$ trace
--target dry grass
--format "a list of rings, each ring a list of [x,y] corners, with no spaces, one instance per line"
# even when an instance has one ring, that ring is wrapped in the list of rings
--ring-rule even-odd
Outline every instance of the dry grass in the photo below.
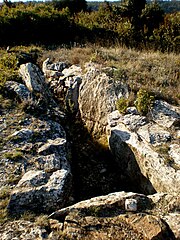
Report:
[[[141,88],[145,89],[149,92],[152,92],[157,98],[161,98],[171,103],[178,104],[180,103],[180,71],[179,73],[180,65],[180,56],[173,53],[166,53],[146,51],[138,51],[131,49],[127,49],[118,47],[108,48],[99,47],[99,46],[90,45],[86,47],[60,48],[44,52],[39,60],[42,63],[48,56],[53,62],[60,61],[64,61],[68,62],[72,64],[79,64],[83,67],[84,63],[89,61],[93,61],[98,63],[102,65],[103,68],[108,66],[117,68],[119,70],[112,76],[118,81],[126,81],[129,85],[133,93],[138,91]]]
[[[30,221],[34,222],[35,221],[35,217],[36,217],[35,213],[28,211],[24,212],[21,216],[21,220],[22,219],[26,221]]]
[[[10,55],[4,50],[0,48],[1,64],[0,85],[3,85],[6,80],[14,80],[14,76],[17,76],[17,67],[15,66],[16,60],[16,54],[20,52],[25,52],[30,53],[34,52],[38,54],[38,61],[39,66],[42,66],[43,61],[49,57],[53,62],[63,61],[72,64],[78,64],[83,67],[84,63],[90,61],[96,62],[102,65],[102,67],[108,67],[108,66],[117,68],[116,74],[115,72],[113,76],[117,81],[126,81],[129,85],[133,93],[138,91],[141,87],[152,93],[158,98],[162,98],[171,103],[179,104],[180,102],[180,60],[180,56],[173,53],[166,53],[147,51],[139,51],[115,46],[110,48],[106,48],[95,45],[88,45],[84,46],[69,47],[65,46],[61,47],[52,47],[49,50],[42,47],[32,46],[27,47],[21,46],[17,46],[11,49]],[[12,65],[12,69],[8,67]],[[5,102],[1,99],[1,103]]]
[[[94,52],[94,48],[92,47],[77,47],[69,48],[64,47],[60,48],[57,48],[53,50],[45,50],[43,53],[41,58],[39,58],[39,62],[41,66],[43,64],[41,63],[49,57],[52,62],[63,61],[72,64],[78,64],[83,65],[84,63],[89,61]]]
[[[6,209],[9,201],[10,195],[10,188],[6,187],[4,187],[0,189],[0,224],[2,224],[8,220],[7,214],[7,210]]]
[[[49,223],[50,225],[49,220],[47,215],[41,215],[37,217],[36,216],[35,222],[37,226],[44,227],[49,227]]]

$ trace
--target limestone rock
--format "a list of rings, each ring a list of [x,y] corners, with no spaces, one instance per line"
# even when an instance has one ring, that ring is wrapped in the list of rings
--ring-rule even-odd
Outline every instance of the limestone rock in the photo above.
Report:
[[[156,152],[141,138],[134,132],[130,132],[123,124],[118,124],[118,126],[111,130],[111,136],[110,134],[109,142],[111,149],[114,154],[116,159],[119,163],[119,166],[125,168],[121,170],[127,171],[127,175],[133,180],[135,175],[138,177],[137,167],[135,169],[134,166],[137,163],[140,169],[139,173],[142,173],[145,178],[149,181],[149,184],[147,185],[140,180],[139,184],[141,184],[145,191],[146,186],[150,194],[154,187],[154,189],[159,192],[175,192],[178,194],[180,191],[180,175],[178,171],[172,167],[167,165],[164,159]],[[150,190],[151,183],[153,188]],[[136,180],[140,179],[139,176]]]
[[[146,125],[148,121],[146,117],[134,114],[128,114],[124,116],[121,116],[121,121],[126,125],[129,130],[133,131],[137,131],[140,127],[145,125],[145,123]]]
[[[47,182],[47,174],[45,172],[41,171],[35,171],[31,170],[31,171],[26,172],[21,179],[17,185],[16,188],[33,187],[35,187],[43,185]]]
[[[115,127],[117,124],[121,116],[118,110],[114,111],[110,114],[108,116],[108,126],[113,127]]]
[[[82,83],[80,87],[79,105],[80,113],[81,111],[81,116],[87,127],[89,131],[95,134],[100,134],[105,131],[107,124],[107,115],[115,110],[115,105],[118,98],[123,97],[128,97],[128,88],[126,84],[121,82],[122,81],[117,81],[111,78],[104,72],[100,68],[100,66],[96,66],[95,64],[91,63],[86,66],[86,73],[83,77]]]
[[[29,111],[32,112],[36,111],[43,112],[53,113],[55,108],[58,108],[56,103],[52,97],[52,96],[45,81],[45,78],[43,74],[39,68],[35,65],[31,63],[26,63],[28,64],[22,64],[20,67],[19,72],[22,77],[23,81],[24,81],[26,86],[30,92],[31,92],[33,97],[31,102],[28,102],[29,106]],[[61,115],[63,116],[63,114],[61,111]]]
[[[127,221],[131,223],[133,228],[137,230],[139,232],[143,233],[143,236],[148,239],[156,239],[154,238],[161,239],[172,239],[171,237],[171,233],[168,234],[168,229],[167,227],[160,218],[150,215],[142,214],[144,215],[139,214],[138,216],[138,214],[134,216],[130,216]]]
[[[5,84],[5,86],[9,92],[13,92],[14,93],[19,97],[21,101],[26,101],[30,100],[32,96],[31,97],[31,93],[24,84],[21,84],[14,81],[7,81]]]
[[[42,69],[42,70],[45,76],[47,75],[46,72],[46,71],[50,70],[50,69],[49,65],[51,64],[50,58],[48,58],[43,62]]]
[[[178,144],[172,144],[170,145],[170,149],[169,153],[170,157],[174,160],[175,164],[179,165],[180,167],[180,148]]]
[[[50,154],[45,156],[40,156],[35,159],[35,161],[37,164],[37,168],[42,170],[42,169],[46,172],[53,172],[57,170],[61,169],[61,160],[57,154],[53,153],[54,154]]]
[[[80,77],[82,75],[82,71],[81,67],[76,65],[75,65],[70,66],[72,67],[66,68],[61,72],[65,75],[61,78],[75,77],[73,76],[77,77]]]
[[[64,62],[62,62],[52,63],[48,57],[43,63],[42,70],[47,80],[50,81],[54,79],[58,79],[61,76],[63,76],[62,71],[66,68],[68,67],[66,63]]]
[[[153,123],[149,123],[142,127],[137,131],[138,134],[148,142],[153,145],[158,145],[164,143],[170,142],[172,138],[172,136],[170,132],[166,130],[162,127],[157,124]]]
[[[152,202],[149,198],[142,194],[140,194],[129,192],[130,193],[122,192],[114,192],[116,193],[111,193],[107,195],[95,197],[90,199],[79,202],[71,206],[59,210],[55,212],[50,215],[50,218],[54,218],[57,219],[61,217],[61,216],[65,216],[69,214],[71,211],[78,210],[83,212],[84,211],[89,211],[89,213],[92,209],[92,213],[98,209],[99,213],[104,214],[111,214],[115,211],[119,212],[120,213],[125,212],[125,203],[126,199],[135,199],[137,202],[137,211],[140,211],[151,208],[151,202]],[[111,213],[111,209],[113,209],[113,210]]]
[[[0,232],[0,239],[3,240],[13,240],[20,239],[27,240],[34,239],[43,240],[47,239],[47,237],[48,235],[46,230],[40,226],[38,226],[35,224],[29,221],[21,220],[17,220],[19,221],[9,222],[8,222],[1,227]]]
[[[57,63],[51,63],[48,57],[43,63],[43,71],[48,82],[51,90],[60,102],[63,104],[67,111],[71,112],[78,111],[79,103],[78,105],[79,91],[79,87],[82,81],[82,70],[80,66],[73,65],[69,67],[66,63],[61,62]]]
[[[32,137],[33,135],[33,131],[29,129],[25,129],[25,128],[18,131],[16,131],[9,137],[12,139],[16,138],[17,140],[17,137],[19,141],[26,141]]]
[[[62,138],[57,138],[53,140],[49,139],[47,143],[46,143],[41,147],[38,149],[38,153],[43,155],[47,155],[47,154],[55,152],[59,152],[59,153],[63,151],[64,151],[65,143],[66,145],[66,140]]]
[[[167,209],[163,210],[164,206],[174,199],[174,196],[166,194],[147,196],[140,194],[120,192],[112,193],[105,196],[101,196],[80,202],[71,206],[60,210],[53,213],[48,217],[57,219],[64,222],[63,229],[64,236],[73,237],[76,239],[127,239],[131,240],[134,239],[159,239],[166,240],[175,239],[174,234],[171,230],[173,229],[173,225],[170,230],[168,226],[161,218],[167,214]],[[137,204],[137,210],[132,212],[126,211],[125,207],[127,200],[134,200]],[[176,232],[177,230],[178,222],[175,219],[176,227]],[[159,201],[156,199],[161,199],[161,206],[160,208]]]
[[[171,105],[166,102],[165,102],[161,100],[156,100],[154,104],[153,108],[150,114],[151,117],[155,122],[163,127],[169,128],[178,121],[180,121],[180,109],[177,107]]]
[[[146,196],[142,194],[120,192],[116,192],[105,196],[101,196],[86,200],[55,212],[49,216],[48,232],[44,229],[43,224],[39,227],[36,221],[36,224],[25,221],[16,221],[7,223],[3,225],[2,229],[0,229],[0,237],[5,240],[12,239],[21,236],[22,239],[34,239],[34,234],[41,239],[58,239],[61,237],[73,239],[113,239],[117,240],[121,239],[138,240],[151,240],[155,239],[166,240],[173,240],[178,239],[178,233],[179,231],[178,226],[179,216],[173,212],[174,213],[168,213],[167,209],[163,209],[165,205],[169,205],[174,200],[174,196],[163,193],[150,196]],[[137,200],[137,212],[130,212],[125,210],[125,201],[132,199]]]
[[[79,106],[78,102],[79,94],[79,88],[82,81],[82,70],[80,66],[72,65],[71,67],[67,68],[65,68],[62,72],[63,76],[59,78],[59,84],[64,86],[66,90],[65,95],[65,105],[67,110],[71,112],[76,111],[77,111]]]
[[[154,215],[157,215],[161,217],[169,226],[175,236],[175,239],[180,239],[180,196],[176,195],[176,193],[172,194],[162,193],[158,193],[147,197],[149,197],[152,201],[152,205],[154,206],[154,212],[153,210]]]
[[[53,211],[64,206],[65,203],[68,203],[69,197],[71,193],[72,181],[71,170],[68,157],[69,151],[68,146],[67,148],[66,134],[62,126],[58,123],[48,119],[38,119],[30,116],[24,121],[21,122],[21,129],[11,134],[10,139],[16,139],[16,141],[10,141],[11,148],[18,148],[23,154],[19,163],[12,163],[13,170],[15,167],[14,164],[18,165],[16,169],[19,173],[20,178],[18,182],[11,193],[10,199],[8,207],[9,214],[18,215],[27,211],[32,211],[40,213]],[[12,173],[15,174],[15,169]]]
[[[178,155],[178,150],[179,148],[178,141],[174,149],[171,143],[171,139],[175,140],[176,133],[171,132],[167,130],[167,124],[160,126],[147,118],[147,119],[136,114],[128,114],[124,116],[120,115],[118,116],[117,112],[114,112],[109,115],[108,121],[109,125],[108,131],[110,148],[114,155],[116,160],[119,164],[120,170],[131,182],[135,181],[142,191],[151,194],[155,191],[160,192],[166,192],[180,194],[180,180]],[[160,102],[155,121],[159,123],[162,116],[169,119],[167,122],[170,128],[169,122],[171,125],[178,120],[178,108],[162,102]],[[171,111],[164,108],[173,109],[172,116],[170,115]],[[167,114],[166,115],[161,115],[162,112]],[[167,149],[171,149],[169,153]],[[163,144],[169,144],[166,146]],[[155,108],[157,111],[156,105]]]
[[[79,107],[78,101],[79,97],[79,88],[82,81],[81,77],[76,77],[74,78],[73,79],[73,80],[71,84],[69,84],[69,88],[68,88],[65,100],[66,100],[66,107],[67,107],[69,111],[73,111],[73,110],[77,111]]]
[[[180,239],[180,213],[171,213],[167,215],[162,218],[166,221],[170,228],[173,232],[175,236],[176,239]]]
[[[45,73],[46,70],[50,70],[62,72],[66,67],[67,69],[67,64],[64,62],[62,62],[52,63],[48,57],[43,63],[43,72]]]
[[[46,156],[46,160],[48,160],[48,155],[53,154],[55,153],[56,157],[56,166],[57,164],[58,160],[61,167],[61,168],[66,169],[70,169],[70,166],[67,160],[66,153],[66,140],[62,138],[56,138],[58,139],[50,140],[45,144],[38,149],[38,153],[41,155],[42,155]]]
[[[21,76],[22,76],[23,80],[25,83],[30,92],[36,92],[40,93],[45,92],[45,80],[43,75],[39,68],[35,65],[31,63],[26,63],[28,64],[22,64],[19,71]]]
[[[27,172],[18,184],[11,194],[10,201],[8,205],[8,209],[9,213],[13,214],[13,215],[22,213],[26,211],[32,211],[40,213],[47,213],[63,206],[68,199],[71,187],[71,175],[69,171],[62,169],[54,172],[49,176],[42,171]]]
[[[35,119],[37,123],[36,129],[42,136],[46,136],[46,139],[51,139],[51,140],[55,139],[62,138],[66,139],[66,133],[63,128],[58,122],[50,120],[44,121],[39,119]]]
[[[158,239],[161,240],[174,240],[173,236],[169,230],[168,232],[168,227],[164,224],[162,220],[151,215],[143,214],[137,214],[129,216],[130,215],[121,215],[113,217],[105,218],[101,218],[89,216],[81,217],[81,219],[77,212],[69,215],[65,220],[64,227],[64,232],[66,232],[68,237],[72,237],[76,239],[102,239],[106,240],[111,239],[117,240],[121,239],[134,240],[141,240],[139,239],[148,240]]]

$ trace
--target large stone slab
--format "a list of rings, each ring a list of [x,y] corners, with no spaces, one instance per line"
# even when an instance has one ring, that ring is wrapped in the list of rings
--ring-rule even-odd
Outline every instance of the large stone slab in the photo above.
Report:
[[[50,215],[49,218],[53,218],[57,219],[64,224],[63,227],[63,232],[65,236],[72,237],[79,239],[145,239],[160,239],[164,240],[175,239],[175,233],[177,237],[177,228],[178,224],[177,220],[178,214],[176,214],[176,218],[172,221],[168,218],[167,213],[172,210],[165,208],[168,206],[177,198],[173,195],[163,194],[157,194],[150,196],[146,196],[142,194],[120,192],[116,192],[110,194],[89,199],[59,210]],[[135,211],[126,209],[126,202],[136,201],[137,205],[137,209]],[[167,218],[169,226],[165,222]]]
[[[99,66],[91,63],[86,66],[86,73],[83,77],[81,86],[80,87],[79,103],[79,107],[81,114],[82,119],[85,123],[88,130],[94,134],[99,135],[106,130],[107,123],[107,115],[115,109],[117,99],[121,97],[128,97],[128,89],[127,85],[120,80],[115,80],[107,75]]]
[[[180,194],[180,168],[178,154],[179,145],[176,136],[177,126],[173,130],[168,130],[168,127],[172,126],[175,122],[179,121],[179,109],[168,104],[160,102],[160,106],[165,106],[172,110],[171,111],[160,107],[157,109],[155,104],[155,109],[160,111],[155,115],[156,119],[149,119],[133,113],[123,116],[115,111],[110,114],[108,120],[109,126],[107,130],[109,137],[109,146],[114,155],[116,160],[119,164],[120,170],[120,174],[124,173],[126,177],[136,182],[142,191],[151,194],[155,191],[160,192],[166,192]],[[168,124],[160,124],[162,117],[162,112],[166,119]]]
[[[10,201],[8,205],[8,210],[10,214],[17,215],[21,214],[27,211],[32,211],[40,213],[45,212],[43,213],[48,213],[56,209],[63,207],[68,199],[71,188],[71,173],[66,170],[62,169],[56,171],[49,176],[48,174],[42,171],[30,171],[25,174],[11,194]]]

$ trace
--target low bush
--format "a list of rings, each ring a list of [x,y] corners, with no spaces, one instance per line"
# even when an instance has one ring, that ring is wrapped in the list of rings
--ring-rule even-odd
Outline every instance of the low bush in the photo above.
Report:
[[[153,105],[154,100],[154,96],[153,96],[145,90],[141,89],[140,89],[137,94],[137,99],[136,97],[135,105],[139,113],[143,115],[146,115],[149,111]]]
[[[116,107],[119,112],[123,114],[125,114],[126,110],[128,106],[128,100],[124,98],[121,98],[117,100],[116,103]]]
[[[19,77],[17,69],[18,69],[16,63],[17,65],[17,58],[15,53],[7,53],[3,52],[2,54],[1,52],[0,65],[0,90],[2,89],[6,81],[11,81],[16,80],[14,81],[18,80]]]

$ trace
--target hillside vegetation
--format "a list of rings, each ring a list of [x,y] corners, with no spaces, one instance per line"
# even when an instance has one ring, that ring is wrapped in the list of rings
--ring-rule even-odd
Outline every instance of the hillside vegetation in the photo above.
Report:
[[[88,42],[95,43],[105,46],[115,44],[132,48],[133,47],[140,49],[153,49],[163,51],[179,51],[178,45],[179,43],[179,23],[180,19],[179,12],[168,14],[165,15],[157,3],[146,4],[146,1],[142,1],[137,10],[137,5],[136,1],[127,1],[119,6],[109,4],[108,2],[102,3],[97,11],[85,11],[84,4],[82,8],[84,11],[74,9],[74,13],[71,8],[59,6],[56,1],[51,3],[28,3],[30,4],[19,3],[10,5],[6,4],[2,5],[0,11],[0,32],[1,46],[25,44],[44,44],[48,45],[57,44],[72,44],[72,42],[76,42],[80,44],[84,44]]]
[[[0,54],[0,90],[2,95],[6,94],[3,87],[6,81],[11,80],[21,81],[18,72],[19,65],[27,61],[27,55],[30,62],[37,63],[41,66],[43,61],[50,56],[52,61],[68,61],[73,64],[81,64],[88,61],[93,61],[103,65],[116,68],[117,70],[111,73],[112,77],[122,81],[127,81],[131,90],[130,101],[134,102],[134,98],[141,87],[157,98],[163,98],[168,101],[177,104],[179,101],[179,51],[179,35],[180,11],[165,15],[157,3],[147,3],[143,0],[137,9],[137,1],[132,1],[128,0],[117,6],[106,2],[99,5],[98,11],[92,11],[86,10],[86,1],[82,1],[82,5],[77,9],[70,5],[62,5],[56,1],[44,3],[12,3],[5,1],[0,10],[0,43],[1,47]],[[26,48],[19,45],[26,45]]]
[[[178,1],[158,1],[158,3],[162,9],[165,13],[172,13],[180,11],[180,2]],[[98,9],[101,4],[101,2],[93,1],[89,2],[88,3],[88,8],[90,8],[92,10],[98,10]],[[119,6],[121,5],[123,1],[111,1],[110,3],[114,5]],[[146,2],[148,2],[148,3],[152,2],[151,0]]]
[[[165,53],[150,51],[140,51],[119,47],[105,48],[107,47],[100,47],[97,45],[89,45],[82,47],[74,47],[70,48],[64,47],[59,47],[51,50],[44,47],[39,47],[31,45],[33,46],[26,47],[20,46],[12,47],[8,53],[5,50],[1,49],[0,53],[1,57],[0,64],[1,68],[0,75],[0,92],[2,96],[6,94],[3,87],[6,81],[13,80],[21,82],[22,81],[18,73],[18,67],[20,63],[23,63],[23,56],[27,54],[31,61],[35,62],[41,67],[44,60],[49,58],[54,61],[65,61],[71,64],[79,64],[83,67],[84,63],[90,61],[101,64],[104,67],[113,67],[114,71],[106,72],[117,81],[123,81],[128,83],[131,92],[130,97],[130,104],[133,102],[139,89],[143,89],[147,91],[158,99],[161,98],[171,103],[179,104],[180,98],[179,72],[180,64],[180,60],[179,55],[172,53]],[[0,105],[4,105],[2,101]]]

